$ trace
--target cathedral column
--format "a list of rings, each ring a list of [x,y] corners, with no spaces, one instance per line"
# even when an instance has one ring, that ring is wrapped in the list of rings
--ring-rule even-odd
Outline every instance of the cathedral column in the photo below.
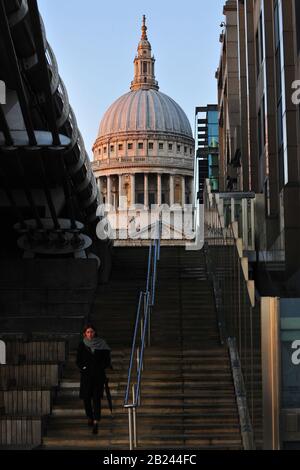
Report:
[[[169,204],[170,206],[174,205],[175,198],[174,191],[174,175],[170,175],[170,182],[169,180],[170,188]]]
[[[182,176],[182,206],[183,208],[186,202],[185,187],[185,176]]]
[[[160,205],[162,204],[162,176],[161,174],[157,174],[157,204]]]
[[[131,177],[131,205],[134,205],[135,203],[135,174],[132,174]]]
[[[149,203],[149,185],[148,174],[144,174],[144,204],[148,209]]]
[[[193,204],[194,206],[194,179],[192,176],[189,180],[190,186],[190,198],[191,196],[190,204]]]
[[[112,205],[112,199],[111,186],[112,188],[111,183],[111,175],[108,175],[107,178],[107,203],[108,205]]]
[[[102,204],[102,200],[101,185],[101,179],[99,176],[97,179],[97,183],[99,194],[99,198],[100,204]]]
[[[123,194],[122,193],[122,175],[119,175],[118,177],[119,191],[118,189],[119,193],[119,209],[121,206],[121,198]]]

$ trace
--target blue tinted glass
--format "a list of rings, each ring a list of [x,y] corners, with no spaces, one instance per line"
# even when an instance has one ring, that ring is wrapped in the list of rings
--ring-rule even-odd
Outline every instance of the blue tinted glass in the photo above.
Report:
[[[209,124],[218,124],[218,111],[209,111],[207,114],[207,119]]]

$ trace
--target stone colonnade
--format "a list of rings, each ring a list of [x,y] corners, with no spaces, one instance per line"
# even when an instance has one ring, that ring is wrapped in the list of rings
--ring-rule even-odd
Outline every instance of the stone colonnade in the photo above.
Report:
[[[193,176],[153,173],[139,173],[137,174],[113,174],[105,176],[96,176],[101,202],[117,207],[120,202],[120,196],[126,196],[129,204],[131,205],[139,203],[147,207],[151,204],[156,204],[160,205],[166,203],[171,206],[176,203],[182,205],[187,204],[191,204],[193,200]],[[143,201],[137,200],[136,195],[137,182],[136,179],[137,176],[143,177]],[[150,190],[149,179],[154,177],[156,179],[155,190]],[[125,176],[127,183],[127,191],[124,190],[124,180]],[[180,180],[180,188],[174,182]],[[168,197],[163,199],[163,192],[165,197],[168,191]],[[165,185],[163,189],[163,177]],[[113,191],[113,182],[114,183],[114,190]]]

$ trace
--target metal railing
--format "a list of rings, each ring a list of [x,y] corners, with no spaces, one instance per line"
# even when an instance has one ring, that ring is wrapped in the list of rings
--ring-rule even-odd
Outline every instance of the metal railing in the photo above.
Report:
[[[255,193],[251,192],[233,192],[231,193],[214,193],[214,196],[224,218],[224,224],[227,228],[232,222],[237,222],[238,235],[243,241],[243,249],[247,251],[255,251]]]
[[[259,299],[255,299],[254,282],[248,279],[248,260],[243,255],[243,243],[239,237],[237,220],[226,223],[223,210],[223,205],[217,195],[210,191],[209,181],[207,181],[205,193],[205,246],[208,269],[214,288],[221,341],[228,346],[229,356],[238,358],[240,365],[240,379],[237,375],[237,367],[234,371],[237,401],[239,408],[240,422],[244,448],[253,448],[251,443],[259,448],[262,438],[262,389],[260,303]],[[245,407],[243,411],[240,407],[241,403]],[[249,415],[249,421],[244,420]],[[243,383],[245,387],[238,386]]]
[[[139,295],[135,325],[132,344],[127,384],[124,403],[124,408],[128,410],[129,444],[130,450],[137,447],[138,443],[137,428],[137,409],[141,403],[141,384],[142,374],[144,367],[144,356],[145,348],[151,344],[151,314],[155,301],[156,284],[157,274],[157,264],[160,258],[161,221],[160,219],[156,224],[156,236],[149,246],[148,265],[146,287],[145,291],[141,291]]]

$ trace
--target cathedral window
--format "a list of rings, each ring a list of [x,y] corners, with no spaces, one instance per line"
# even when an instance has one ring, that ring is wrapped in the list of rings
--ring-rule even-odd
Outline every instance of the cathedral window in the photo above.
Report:
[[[110,151],[113,152],[114,152],[114,145],[111,145],[110,147]]]
[[[181,146],[179,145],[177,145],[177,152],[180,152],[181,150]]]
[[[143,74],[147,74],[147,62],[143,62]]]
[[[106,145],[103,149],[104,154],[106,154],[107,150],[107,149]]]
[[[143,143],[141,142],[139,143],[138,144],[138,149],[141,150],[143,149]]]
[[[149,150],[153,150],[153,143],[151,142],[149,142]]]
[[[169,144],[168,149],[169,147],[169,151],[172,151],[173,149],[173,144]]]
[[[118,146],[118,150],[121,151],[123,150],[123,144],[119,144]]]
[[[132,150],[133,148],[133,144],[132,143],[128,143],[128,150]]]
[[[164,144],[163,143],[159,143],[159,150],[163,150],[164,148]]]

